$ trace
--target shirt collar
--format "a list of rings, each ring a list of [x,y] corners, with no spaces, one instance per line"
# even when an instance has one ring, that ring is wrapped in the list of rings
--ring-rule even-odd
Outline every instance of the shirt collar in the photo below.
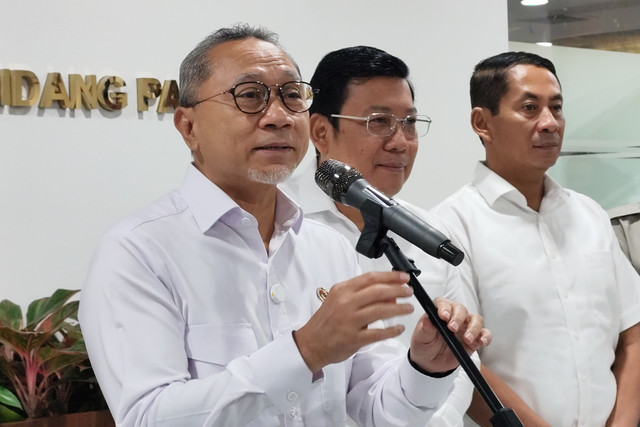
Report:
[[[295,202],[287,195],[278,188],[275,218],[276,227],[280,226],[283,229],[291,228],[298,235],[303,219],[303,212],[299,205]]]
[[[192,163],[188,168],[180,190],[182,196],[188,205],[200,229],[204,233],[210,229],[213,225],[224,217],[233,214],[240,215],[244,212],[240,206],[221,189],[200,172]],[[277,228],[282,229],[291,228],[296,234],[299,232],[303,217],[301,209],[286,195],[279,190],[277,196],[275,219]]]
[[[320,188],[315,181],[316,161],[314,156],[313,160],[302,166],[297,170],[295,175],[288,180],[280,188],[286,193],[295,194],[296,201],[302,206],[304,206],[304,212],[309,215],[319,213],[330,212],[339,217],[343,216],[338,210],[334,201],[326,194]]]
[[[521,207],[526,208],[527,204],[526,198],[511,184],[490,169],[481,160],[477,165],[472,178],[472,184],[476,187],[483,198],[487,201],[490,206],[493,206],[498,199],[503,198]],[[544,181],[544,185],[545,193],[542,201],[541,212],[545,206],[554,205],[556,201],[560,201],[569,196],[568,192],[549,176],[545,174]]]
[[[548,175],[545,175],[544,184],[545,194],[544,194],[540,209],[540,212],[544,212],[565,201],[570,195],[569,191],[564,188],[558,183]]]

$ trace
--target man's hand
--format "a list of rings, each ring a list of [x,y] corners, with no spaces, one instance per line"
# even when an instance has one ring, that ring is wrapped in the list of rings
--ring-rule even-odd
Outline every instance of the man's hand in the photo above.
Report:
[[[334,285],[322,305],[304,326],[293,333],[296,343],[305,362],[312,372],[318,372],[325,366],[345,360],[366,345],[399,335],[405,330],[401,324],[381,329],[368,328],[369,324],[379,320],[411,313],[414,309],[411,304],[397,303],[395,299],[413,295],[413,290],[406,284],[409,280],[409,274],[402,272],[371,272]]]
[[[459,363],[436,328],[425,313],[419,320],[413,333],[411,340],[410,356],[411,360],[427,372],[436,373],[446,372],[457,367]],[[478,349],[487,345],[491,342],[491,334],[489,330],[483,327],[483,318],[477,314],[470,314],[464,306],[458,303],[438,297],[434,302],[438,310],[438,316],[447,323],[448,329],[453,332],[466,350],[469,355]]]

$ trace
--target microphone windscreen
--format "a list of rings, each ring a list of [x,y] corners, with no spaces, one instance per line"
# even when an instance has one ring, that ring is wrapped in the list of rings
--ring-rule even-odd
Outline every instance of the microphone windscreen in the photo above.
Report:
[[[351,185],[356,181],[362,178],[361,174],[355,169],[337,160],[329,159],[321,163],[317,168],[315,175],[316,184],[328,195],[335,201],[342,202],[344,196]]]

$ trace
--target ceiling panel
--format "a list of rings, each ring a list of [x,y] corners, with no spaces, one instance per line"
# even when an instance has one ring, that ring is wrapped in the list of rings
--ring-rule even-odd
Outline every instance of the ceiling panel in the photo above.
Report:
[[[550,42],[555,45],[562,46],[640,53],[640,0],[550,0],[546,6],[522,6],[519,0],[508,0],[509,40],[529,43]]]

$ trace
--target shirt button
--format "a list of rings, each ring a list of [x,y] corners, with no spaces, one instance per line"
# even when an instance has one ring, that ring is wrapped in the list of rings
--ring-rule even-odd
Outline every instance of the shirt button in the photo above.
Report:
[[[299,397],[298,393],[294,391],[290,391],[287,395],[287,400],[291,402],[292,402],[296,401]],[[292,408],[294,411],[295,413],[295,408]]]
[[[286,301],[286,293],[284,287],[280,284],[274,284],[270,289],[270,296],[274,303],[279,304],[285,301]]]
[[[247,226],[249,226],[251,223],[251,219],[246,217],[243,217],[241,221],[242,225]]]

